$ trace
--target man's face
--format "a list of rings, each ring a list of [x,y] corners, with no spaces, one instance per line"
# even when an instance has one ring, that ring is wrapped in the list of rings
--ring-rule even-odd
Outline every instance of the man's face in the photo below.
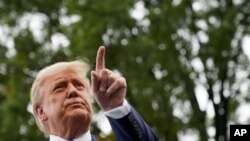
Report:
[[[88,98],[89,89],[87,85],[87,80],[85,80],[78,74],[72,70],[67,69],[59,72],[46,79],[43,83],[42,91],[43,97],[43,101],[41,105],[44,115],[48,118],[44,121],[48,122],[50,130],[59,130],[55,128],[64,128],[60,126],[63,125],[67,127],[74,126],[76,124],[83,123],[86,127],[83,128],[88,128],[91,121],[92,115],[92,108]]]

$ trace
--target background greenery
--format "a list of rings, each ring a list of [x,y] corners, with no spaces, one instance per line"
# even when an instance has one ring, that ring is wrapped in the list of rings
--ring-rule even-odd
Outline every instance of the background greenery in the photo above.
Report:
[[[88,58],[94,69],[95,57],[98,46],[103,45],[107,46],[106,64],[110,69],[119,71],[127,78],[128,88],[127,98],[130,102],[142,115],[163,141],[173,141],[180,140],[183,134],[194,134],[197,140],[206,141],[210,139],[218,141],[227,141],[229,123],[240,123],[236,110],[241,104],[249,103],[250,98],[247,92],[249,85],[249,59],[243,51],[242,45],[244,37],[250,33],[250,1],[246,0],[152,0],[137,1],[129,0],[124,1],[112,0],[10,0],[0,0],[0,7],[0,141],[30,141],[49,140],[37,129],[32,115],[28,112],[29,98],[29,92],[32,82],[37,71],[49,64],[59,61],[73,60],[77,58]],[[209,101],[206,106],[202,108],[198,101],[198,96]],[[112,134],[104,138],[100,135],[99,140],[114,141]],[[93,133],[98,136],[100,131],[94,122]],[[197,91],[197,88],[202,88],[204,92]],[[209,104],[213,114],[208,110]],[[243,84],[247,90],[243,91]]]

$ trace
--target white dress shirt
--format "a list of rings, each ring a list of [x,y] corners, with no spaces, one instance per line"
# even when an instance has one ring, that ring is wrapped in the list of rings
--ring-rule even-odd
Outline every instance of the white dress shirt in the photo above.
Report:
[[[91,141],[91,136],[90,131],[87,131],[87,132],[83,134],[79,137],[75,139],[72,140],[76,141]],[[53,135],[50,135],[50,141],[67,141],[67,140],[61,137]]]
[[[125,116],[131,111],[131,107],[128,103],[126,99],[125,99],[122,105],[123,106],[120,106],[111,110],[104,112],[105,115],[115,119],[117,119],[121,118]],[[87,132],[83,134],[79,137],[75,139],[72,140],[76,141],[91,141],[92,137],[91,139],[91,136],[89,129]],[[50,135],[50,141],[67,141],[67,140],[61,137],[53,135]]]
[[[131,111],[131,107],[128,103],[126,99],[125,99],[122,105],[123,106],[120,106],[116,108],[112,109],[108,111],[104,112],[105,115],[115,119],[117,119],[121,118],[125,116]]]

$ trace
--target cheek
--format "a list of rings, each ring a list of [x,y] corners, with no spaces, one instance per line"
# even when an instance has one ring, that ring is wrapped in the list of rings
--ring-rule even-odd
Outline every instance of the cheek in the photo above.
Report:
[[[62,106],[62,101],[57,97],[50,97],[52,98],[48,99],[47,103],[46,106],[47,104],[46,108],[49,115],[52,115],[53,113],[53,115],[57,113],[58,114],[59,114],[61,109],[63,108],[61,108]]]
[[[88,105],[87,109],[88,108],[90,113],[92,114],[92,106],[89,100],[87,102],[87,107]]]
[[[55,97],[52,97],[50,100],[50,104],[55,105],[53,104],[59,103],[59,99]]]
[[[90,97],[89,99],[88,94],[86,94],[82,96],[82,98],[85,102],[87,107],[86,107],[91,114],[92,114],[92,105],[90,101]]]

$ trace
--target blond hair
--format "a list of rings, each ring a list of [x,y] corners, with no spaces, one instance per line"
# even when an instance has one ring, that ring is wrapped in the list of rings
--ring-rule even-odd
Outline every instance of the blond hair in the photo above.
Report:
[[[36,106],[40,105],[42,103],[42,99],[43,93],[41,92],[41,88],[43,85],[44,80],[45,80],[51,76],[54,75],[59,72],[66,69],[74,70],[77,73],[81,74],[82,78],[87,82],[87,86],[88,90],[90,90],[90,86],[89,81],[87,77],[87,73],[89,72],[89,65],[87,61],[79,60],[75,60],[77,61],[63,62],[59,62],[46,67],[38,72],[38,73],[32,85],[31,91],[30,94],[30,98],[33,109],[34,116],[37,124],[40,130],[46,134],[49,134],[49,131],[47,127],[43,124],[42,120],[38,117],[36,112],[35,110]]]

